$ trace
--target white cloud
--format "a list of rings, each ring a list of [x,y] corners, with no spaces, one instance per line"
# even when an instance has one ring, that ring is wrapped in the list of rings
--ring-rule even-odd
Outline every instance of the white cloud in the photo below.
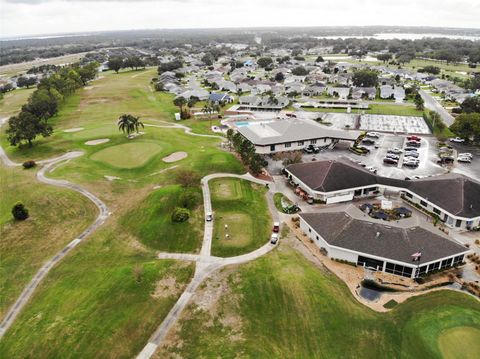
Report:
[[[129,29],[162,28],[193,28],[269,26],[317,26],[380,25],[431,26],[456,27],[478,27],[480,16],[480,0],[341,0],[243,0],[237,1],[205,0],[139,0],[135,1],[119,0],[0,0],[0,32],[2,37],[23,35]]]

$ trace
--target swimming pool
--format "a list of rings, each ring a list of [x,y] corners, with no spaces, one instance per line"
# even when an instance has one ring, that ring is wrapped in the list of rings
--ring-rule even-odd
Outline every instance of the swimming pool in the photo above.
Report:
[[[238,127],[248,126],[250,123],[245,121],[241,121],[239,122],[235,122],[235,125]]]

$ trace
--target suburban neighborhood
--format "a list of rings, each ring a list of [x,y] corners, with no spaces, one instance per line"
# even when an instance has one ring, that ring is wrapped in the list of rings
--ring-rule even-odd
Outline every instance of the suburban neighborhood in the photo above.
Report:
[[[148,21],[137,30],[106,31],[82,15],[90,29],[50,35],[32,25],[32,36],[20,32],[0,37],[0,196],[0,358],[477,358],[480,351],[480,29],[450,26],[310,26],[301,22],[286,27],[240,26],[234,18],[226,28],[186,26],[194,2],[178,2],[179,12],[162,3],[167,17],[150,1],[132,8],[132,1],[98,3],[98,9],[151,19],[145,11],[177,20],[178,26],[146,30]],[[38,19],[53,11],[69,14],[62,3],[28,2],[5,2],[9,12]],[[211,17],[225,7],[252,20],[265,5],[246,2],[247,12],[237,4],[207,4]],[[68,4],[80,14],[85,3],[76,0]],[[310,4],[312,13],[319,13],[319,6]],[[271,17],[284,12],[270,8]],[[338,11],[326,5],[325,14]],[[347,0],[350,9],[360,5]]]

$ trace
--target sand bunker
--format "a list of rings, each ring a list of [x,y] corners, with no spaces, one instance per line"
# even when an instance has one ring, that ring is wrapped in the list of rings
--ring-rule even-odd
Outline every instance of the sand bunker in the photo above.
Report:
[[[64,130],[63,132],[67,133],[71,133],[80,131],[84,129],[85,128],[79,127],[77,128],[72,128]]]
[[[175,162],[183,159],[187,157],[189,155],[185,152],[175,152],[166,157],[165,156],[162,160],[167,163]]]
[[[115,176],[104,175],[104,176],[108,181],[112,181],[117,180],[122,178]]]
[[[87,145],[92,146],[101,144],[106,143],[110,141],[110,139],[105,138],[103,139],[91,140],[84,143]]]

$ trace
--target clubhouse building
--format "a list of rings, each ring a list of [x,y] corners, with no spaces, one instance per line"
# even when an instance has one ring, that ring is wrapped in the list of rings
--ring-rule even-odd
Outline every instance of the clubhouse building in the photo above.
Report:
[[[318,124],[312,120],[302,120],[291,118],[286,119],[269,121],[258,123],[251,123],[237,127],[238,132],[255,146],[256,153],[261,154],[271,154],[279,152],[292,151],[298,151],[309,145],[313,145],[326,148],[335,146],[340,141],[348,141],[353,143],[360,135],[360,131],[348,130],[334,130]]]
[[[398,193],[406,200],[437,217],[448,227],[458,229],[470,229],[480,226],[480,183],[468,177],[453,173],[415,180],[404,180],[394,179],[378,176],[352,163],[340,160],[335,161],[328,160],[306,163],[301,163],[288,166],[285,170],[288,177],[292,182],[313,198],[328,204],[351,201],[355,199],[392,192]]]
[[[385,224],[378,220],[366,220],[359,209],[351,205],[344,211],[323,211],[315,213],[300,213],[300,227],[313,242],[327,255],[333,259],[342,260],[374,270],[411,278],[421,277],[429,273],[445,269],[462,264],[469,249],[451,240],[446,236],[434,233],[421,227],[403,228],[395,224]]]

